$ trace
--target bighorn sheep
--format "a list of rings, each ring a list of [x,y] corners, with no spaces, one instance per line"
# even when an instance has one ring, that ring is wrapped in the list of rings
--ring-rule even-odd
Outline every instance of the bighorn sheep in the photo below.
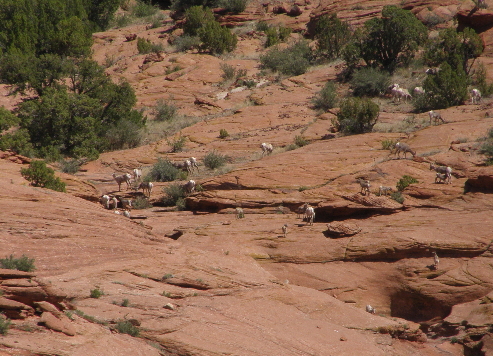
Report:
[[[380,186],[379,189],[379,194],[380,196],[385,195],[385,196],[391,193],[392,191],[393,193],[393,189],[392,187],[384,186]]]
[[[193,171],[193,169],[192,164],[190,160],[187,159],[184,161],[184,165],[186,169],[188,174],[191,175]]]
[[[440,113],[436,112],[432,110],[431,110],[428,112],[430,120],[430,126],[432,123],[433,120],[434,124],[436,124],[440,121],[442,121],[442,123],[445,123],[444,119],[441,117]]]
[[[114,179],[117,183],[119,187],[119,191],[121,191],[121,185],[124,181],[127,185],[127,190],[130,186],[130,183],[131,175],[127,173],[126,173],[122,175],[118,175],[115,173],[112,174],[112,175]]]
[[[438,173],[445,174],[446,176],[446,181],[444,182],[451,184],[452,167],[442,166],[438,166],[432,163],[430,163],[430,170],[433,170],[437,172]],[[435,182],[437,180],[436,178]],[[438,174],[437,177],[438,179]]]
[[[410,146],[405,143],[403,143],[397,142],[394,147],[395,150],[394,155],[397,154],[397,155],[400,160],[400,152],[403,152],[404,154],[404,158],[408,158],[406,156],[407,152],[411,153],[413,156],[413,157],[416,156],[416,152],[411,149]]]
[[[137,190],[142,189],[144,195],[146,196],[146,190],[148,194],[149,199],[150,198],[153,187],[153,183],[151,182],[141,182],[138,187]]]
[[[110,201],[110,197],[107,195],[102,195],[100,198],[100,203],[107,209],[111,208],[109,207]]]
[[[313,225],[313,223],[315,216],[315,212],[313,207],[309,206],[308,206],[305,212],[306,217],[307,221],[307,224]]]
[[[297,214],[299,219],[301,216],[305,217],[305,213],[308,206],[309,206],[308,203],[304,203],[303,205],[297,208]]]
[[[366,311],[369,313],[374,314],[376,313],[376,309],[372,307],[372,306],[368,304],[367,306],[366,304]]]
[[[237,207],[235,208],[236,212],[236,218],[239,219],[243,218],[245,217],[244,212],[244,211],[241,207]]]
[[[289,225],[285,224],[282,226],[282,230],[284,238],[286,238],[288,230],[288,226]]]
[[[404,98],[405,101],[412,99],[412,97],[408,90],[403,88],[399,88],[397,89],[398,95],[398,101],[400,101],[400,98]]]
[[[364,180],[360,179],[358,181],[361,187],[361,194],[366,195],[367,191],[369,195],[371,194],[370,189],[370,181],[368,180]]]
[[[262,151],[262,155],[268,154],[272,153],[273,149],[273,148],[272,144],[268,143],[262,143],[260,147],[261,147]]]
[[[448,177],[446,174],[440,173],[437,172],[436,175],[435,179],[435,183],[439,183],[444,182],[442,183],[447,183]]]
[[[120,202],[123,209],[128,210],[126,209],[130,210],[132,207],[132,200],[130,199],[126,199],[120,198]]]
[[[198,173],[199,170],[197,162],[197,159],[194,157],[190,157],[189,160],[191,164],[192,172],[194,168],[196,168]]]
[[[188,182],[183,185],[183,190],[184,188],[185,193],[190,194],[194,192],[196,185],[195,181],[193,180],[189,180]]]
[[[477,89],[473,88],[470,93],[471,95],[471,100],[472,104],[477,103],[480,101],[481,101],[481,92]]]
[[[434,75],[439,74],[437,73],[441,70],[440,69],[439,67],[435,67],[433,68],[429,68],[424,72],[429,75]]]
[[[141,179],[142,175],[142,170],[140,168],[137,168],[133,169],[132,173],[134,180],[134,182],[136,182]]]
[[[123,213],[124,216],[128,218],[130,218],[130,211],[126,210],[124,210]]]
[[[111,196],[110,199],[110,204],[113,205],[113,209],[117,209],[118,205],[118,201],[116,197],[115,196]]]
[[[416,87],[413,89],[413,93],[416,95],[420,95],[425,94],[425,91],[423,87]]]
[[[434,256],[434,269],[437,270],[438,268],[439,262],[439,258],[435,251],[433,252]]]

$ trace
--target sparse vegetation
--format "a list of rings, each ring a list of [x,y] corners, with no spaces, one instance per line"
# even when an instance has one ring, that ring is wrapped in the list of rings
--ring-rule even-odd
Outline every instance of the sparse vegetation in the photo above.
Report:
[[[158,12],[159,8],[158,7],[153,5],[149,2],[146,2],[141,0],[137,0],[134,6],[132,7],[131,12],[133,16],[140,18],[145,17],[149,17],[154,15]]]
[[[117,332],[127,334],[134,337],[138,337],[140,333],[139,329],[135,326],[129,321],[125,320],[126,321],[120,321],[116,324],[115,328]]]
[[[229,12],[236,14],[243,12],[246,8],[248,1],[249,0],[219,0],[218,4],[219,6],[224,8]]]
[[[175,47],[177,51],[182,52],[193,49],[198,49],[199,47],[201,42],[199,37],[197,36],[193,36],[184,34],[184,35],[178,37],[174,40],[173,44]]]
[[[155,107],[153,112],[155,116],[155,120],[160,121],[168,121],[173,120],[176,116],[177,112],[177,108],[170,100],[158,99],[158,100]]]
[[[237,69],[231,65],[224,63],[220,63],[220,67],[223,72],[221,76],[225,82],[226,81],[236,80],[242,77],[246,76],[247,72],[246,69]]]
[[[147,209],[152,207],[152,205],[146,197],[142,196],[138,196],[132,201],[132,205],[133,209],[139,210],[143,209]]]
[[[397,142],[397,140],[387,139],[381,141],[382,149],[385,150],[392,150]]]
[[[91,290],[90,293],[90,297],[93,298],[97,299],[104,295],[104,292],[97,287],[96,288]]]
[[[130,304],[129,299],[123,299],[120,305],[123,307],[128,307]]]
[[[295,76],[305,73],[308,68],[313,57],[311,48],[309,47],[308,42],[302,40],[297,42],[285,49],[281,49],[274,47],[265,54],[260,57],[261,65],[262,69],[267,69],[287,75]]]
[[[299,135],[295,136],[294,142],[298,147],[302,147],[308,145],[309,143],[309,141],[305,139],[302,135]]]
[[[228,131],[224,129],[220,129],[219,136],[219,138],[224,139],[228,137],[229,135]]]
[[[404,197],[403,197],[401,192],[399,191],[395,192],[392,192],[390,196],[391,198],[392,199],[401,204],[404,202]]]
[[[487,136],[482,144],[480,150],[480,152],[486,156],[486,162],[484,162],[488,165],[493,165],[493,128],[491,128],[488,132]]]
[[[147,39],[146,39],[139,37],[137,39],[137,47],[139,54],[145,54],[153,52],[158,52],[163,51],[164,47],[160,44],[156,44]]]
[[[218,168],[222,166],[227,162],[228,158],[226,155],[223,155],[215,151],[211,151],[205,155],[203,161],[205,166],[210,169],[213,170]]]
[[[407,187],[411,184],[416,183],[418,183],[418,180],[408,175],[404,175],[398,182],[396,186],[399,192],[401,192]]]
[[[0,259],[0,267],[5,269],[20,270],[18,271],[30,272],[34,271],[36,269],[34,265],[34,258],[31,259],[24,255],[23,255],[19,258],[15,258],[12,254],[4,259]]]
[[[65,183],[61,181],[59,177],[55,177],[53,168],[47,167],[45,162],[41,160],[36,160],[31,162],[28,168],[21,168],[21,175],[27,180],[35,187],[42,187],[61,192],[65,192]]]
[[[59,161],[60,168],[62,172],[69,174],[74,174],[78,172],[82,163],[79,159],[63,159]]]
[[[163,188],[163,193],[165,193],[161,200],[162,204],[165,206],[177,206],[181,210],[185,210],[180,208],[184,207],[184,201],[179,201],[184,200],[185,194],[182,184],[177,183],[173,183]]]
[[[183,151],[185,145],[186,139],[186,137],[184,136],[180,136],[178,137],[173,139],[172,141],[168,140],[167,141],[168,144],[171,148],[170,152],[173,153],[179,152]]]
[[[77,309],[77,310],[74,311],[75,314],[92,323],[94,323],[102,325],[106,325],[107,323],[107,322],[100,320],[94,317],[84,313],[83,311]]]
[[[320,110],[326,111],[335,107],[337,99],[336,87],[333,81],[328,81],[324,86],[321,91],[316,94],[312,100],[313,105],[315,109]]]
[[[0,334],[2,335],[6,335],[11,325],[11,321],[4,315],[0,313]]]

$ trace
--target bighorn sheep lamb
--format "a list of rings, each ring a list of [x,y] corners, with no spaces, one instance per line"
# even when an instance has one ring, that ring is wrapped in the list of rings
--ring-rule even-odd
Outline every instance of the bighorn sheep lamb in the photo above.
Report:
[[[369,196],[371,194],[370,189],[370,181],[368,180],[363,180],[361,179],[358,181],[361,187],[361,194],[366,195],[367,191]]]
[[[260,147],[261,147],[262,151],[262,155],[268,154],[272,153],[273,149],[273,148],[272,144],[268,143],[262,143]]]
[[[372,307],[372,306],[368,304],[367,306],[366,304],[366,311],[369,313],[374,314],[376,313],[376,309]]]
[[[132,208],[132,200],[130,199],[126,199],[120,198],[120,202],[122,207],[122,209],[129,210]]]
[[[478,102],[481,101],[481,92],[477,89],[473,88],[470,93],[471,95],[471,100],[472,104],[476,103],[480,103]]]
[[[446,174],[440,173],[437,172],[436,175],[435,179],[435,183],[439,183],[444,182],[442,183],[447,183],[448,177]]]
[[[196,185],[195,181],[193,180],[189,180],[188,182],[183,185],[183,190],[184,188],[185,193],[190,194],[194,192]]]
[[[124,210],[123,213],[124,216],[128,218],[130,218],[130,211],[126,210]]]
[[[239,219],[243,218],[245,217],[244,212],[244,211],[241,207],[237,207],[235,208],[236,212],[236,218]]]
[[[452,184],[451,183],[452,167],[442,166],[438,166],[432,163],[430,163],[430,170],[434,170],[438,173],[444,174],[447,176],[446,179],[446,183]],[[438,179],[438,174],[437,177]]]
[[[137,190],[142,189],[144,195],[146,196],[146,190],[148,194],[147,196],[150,198],[153,187],[153,183],[151,182],[141,182],[138,187]]]
[[[307,224],[313,225],[313,223],[315,216],[315,212],[313,207],[309,206],[308,206],[305,212],[305,213],[307,220]]]
[[[121,191],[121,185],[124,181],[127,185],[127,190],[130,186],[130,183],[131,175],[127,173],[126,173],[122,175],[118,175],[115,173],[112,174],[112,175],[114,179],[117,183],[119,187],[119,191]]]
[[[413,93],[416,95],[420,95],[425,94],[425,91],[423,87],[416,87],[413,89]]]
[[[445,123],[444,119],[441,117],[440,113],[436,112],[432,110],[431,110],[428,112],[430,120],[430,125],[432,124],[432,120],[433,121],[435,125],[440,121],[442,121],[442,123]]]
[[[398,157],[400,160],[400,152],[403,152],[404,154],[404,158],[407,158],[406,155],[408,151],[410,153],[414,156],[412,157],[416,156],[416,152],[411,149],[410,146],[405,143],[403,143],[397,142],[394,147],[394,151],[395,149],[394,156],[396,153]]]
[[[118,200],[115,196],[111,196],[110,199],[110,203],[113,207],[113,209],[117,209],[118,205]]]
[[[439,262],[439,258],[435,251],[433,252],[434,256],[434,269],[437,270],[438,268]]]
[[[286,238],[288,230],[288,226],[289,225],[285,224],[282,226],[282,230],[284,238]]]
[[[107,195],[102,195],[100,198],[100,203],[107,209],[111,208],[109,207],[110,201],[110,197]]]
[[[379,194],[380,196],[385,195],[385,196],[391,193],[392,191],[393,193],[393,189],[392,187],[384,186],[380,186],[379,189]]]

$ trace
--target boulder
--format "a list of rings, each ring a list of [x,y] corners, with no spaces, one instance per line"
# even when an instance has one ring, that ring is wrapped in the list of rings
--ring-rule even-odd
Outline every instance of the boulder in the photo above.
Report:
[[[58,317],[50,312],[43,312],[40,319],[39,323],[44,325],[46,327],[55,331],[61,332],[69,336],[73,336],[76,334],[76,330],[74,326],[71,322],[66,316],[62,314]]]

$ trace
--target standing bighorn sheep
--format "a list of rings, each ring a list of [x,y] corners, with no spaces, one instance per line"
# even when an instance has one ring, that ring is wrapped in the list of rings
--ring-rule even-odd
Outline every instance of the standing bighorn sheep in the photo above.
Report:
[[[473,105],[475,103],[479,103],[480,100],[481,102],[481,92],[477,89],[473,88],[470,93],[471,97],[471,101]]]
[[[372,306],[368,304],[367,306],[366,304],[366,311],[369,313],[374,314],[376,313],[376,309],[372,307]]]
[[[134,180],[134,182],[136,182],[141,179],[142,175],[142,170],[140,168],[137,168],[133,169],[132,173]]]
[[[244,212],[244,211],[241,207],[237,207],[235,208],[236,212],[236,218],[239,219],[243,218],[245,217]]]
[[[303,216],[303,220],[305,218],[305,214],[306,210],[309,205],[308,203],[304,203],[303,205],[297,208],[297,217],[299,218]]]
[[[358,181],[361,187],[361,194],[366,195],[367,192],[369,196],[371,194],[370,189],[371,185],[369,180],[364,180],[360,179]]]
[[[106,195],[102,195],[100,198],[100,203],[107,209],[111,208],[109,207],[110,201],[110,196]]]
[[[119,187],[119,191],[121,191],[121,185],[124,181],[127,185],[127,190],[130,186],[130,182],[131,178],[132,178],[130,174],[126,173],[121,175],[118,175],[115,173],[112,174],[114,180],[116,181]]]
[[[197,160],[195,157],[190,157],[189,160],[191,164],[191,166],[192,172],[194,168],[196,168],[198,173],[199,171]]]
[[[307,224],[313,225],[313,223],[315,216],[315,212],[313,207],[309,206],[308,206],[305,211],[305,215],[307,220]]]
[[[397,142],[394,147],[394,156],[396,153],[398,157],[400,160],[400,152],[404,152],[404,156],[405,160],[407,158],[406,155],[408,151],[410,153],[414,156],[412,157],[416,156],[416,152],[410,148],[410,146],[405,143]]]
[[[190,180],[182,186],[186,194],[190,194],[194,192],[196,185],[195,181],[194,180]]]
[[[451,182],[452,168],[447,166],[438,166],[432,163],[430,163],[430,170],[433,170],[437,172],[438,173],[447,175],[446,176],[445,183],[451,184]],[[437,174],[435,182],[437,180],[438,176]]]
[[[137,190],[142,189],[144,195],[146,196],[146,190],[148,194],[147,196],[150,198],[153,187],[153,183],[151,182],[141,182],[138,187]]]
[[[282,226],[282,230],[284,238],[286,238],[288,230],[288,226],[289,225],[285,224]]]
[[[432,120],[433,121],[435,125],[440,121],[442,121],[442,123],[445,123],[444,119],[441,117],[440,113],[436,112],[432,110],[431,110],[428,112],[430,120],[430,125],[432,124]]]
[[[434,256],[434,269],[437,270],[438,268],[439,262],[439,258],[435,251],[433,252]]]
[[[380,186],[379,189],[379,194],[380,196],[385,195],[385,196],[393,192],[393,188],[392,187],[384,186]]]
[[[262,151],[262,155],[268,154],[272,153],[273,149],[273,148],[272,144],[268,143],[262,143],[260,147],[261,147]]]

